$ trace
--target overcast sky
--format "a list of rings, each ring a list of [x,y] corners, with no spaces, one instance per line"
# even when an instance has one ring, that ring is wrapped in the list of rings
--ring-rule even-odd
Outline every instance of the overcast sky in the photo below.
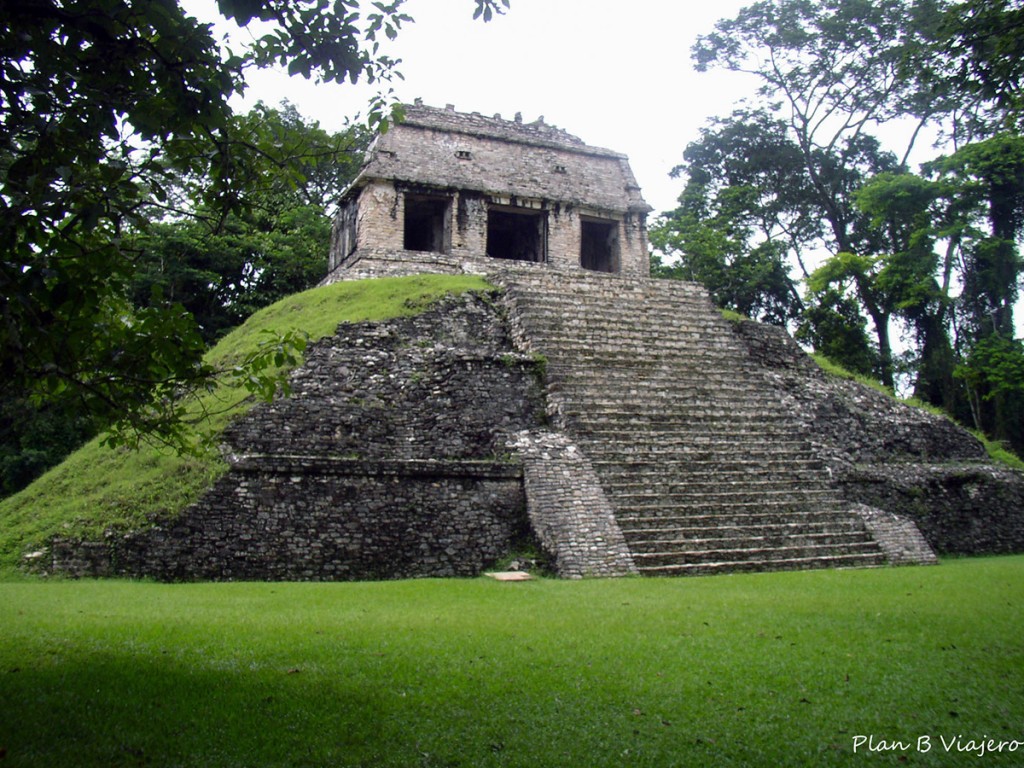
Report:
[[[733,102],[756,87],[752,80],[726,73],[695,73],[690,62],[689,49],[698,34],[709,32],[717,19],[733,15],[750,0],[718,0],[714,2],[671,0],[514,0],[508,13],[487,23],[472,20],[474,0],[408,0],[404,9],[416,22],[404,26],[390,53],[402,59],[405,80],[393,83],[397,97],[406,102],[421,97],[426,105],[441,107],[451,103],[460,111],[512,117],[519,111],[527,123],[540,117],[594,145],[626,153],[646,199],[659,212],[674,207],[683,183],[667,175],[709,116],[731,112]],[[345,119],[365,110],[372,91],[362,87],[314,84],[276,72],[253,73],[243,108],[260,99],[272,105],[287,97],[305,117],[317,119],[326,130],[339,130]],[[212,0],[188,0],[185,5],[204,21],[217,18]]]

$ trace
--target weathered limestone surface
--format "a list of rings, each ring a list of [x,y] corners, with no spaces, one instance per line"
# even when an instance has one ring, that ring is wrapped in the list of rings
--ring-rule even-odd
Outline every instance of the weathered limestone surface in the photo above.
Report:
[[[935,562],[934,553],[1024,552],[1024,480],[1019,473],[990,466],[978,441],[945,419],[897,403],[867,387],[825,376],[786,334],[769,326],[725,321],[700,286],[519,264],[490,275],[504,293],[452,298],[419,316],[375,324],[346,325],[308,351],[306,364],[292,375],[293,397],[253,409],[224,433],[232,469],[177,520],[99,542],[55,542],[51,549],[53,569],[73,574],[151,576],[166,579],[353,579],[475,575],[517,548],[538,546],[560,576],[675,574]]]
[[[544,410],[535,361],[513,350],[492,297],[473,296],[449,300],[419,316],[377,324],[341,325],[338,335],[310,347],[305,365],[292,375],[293,397],[257,406],[226,431],[231,470],[179,519],[126,535],[112,535],[96,546],[57,541],[52,550],[54,569],[72,573],[150,576],[165,579],[356,579],[474,575],[515,548],[531,542],[520,464],[507,446],[509,435],[540,426]]]
[[[736,331],[763,369],[789,409],[813,437],[816,451],[825,461],[844,497],[913,520],[934,549],[943,553],[970,554],[1024,552],[1024,476],[1002,466],[992,466],[980,441],[948,419],[899,403],[867,386],[826,376],[783,330],[748,321],[736,324]]]
[[[385,579],[419,576],[473,576],[508,552],[514,544],[529,540],[520,467],[479,462],[459,466],[449,462],[415,464],[353,461],[316,462],[274,457],[251,457],[239,463],[179,519],[126,535],[111,534],[101,543],[56,542],[51,549],[55,570],[76,575],[152,577],[164,580],[322,580]]]
[[[525,487],[529,502],[528,510],[533,530],[559,575],[571,578],[590,576],[620,576],[638,573],[628,546],[615,518],[613,509],[590,462],[566,434],[547,431],[527,431],[515,436],[511,443],[523,460]]]
[[[495,296],[468,296],[451,299],[416,317],[375,324],[341,325],[336,336],[311,346],[304,365],[292,375],[292,397],[256,407],[224,431],[232,469],[178,519],[128,534],[110,534],[100,543],[57,541],[51,549],[53,569],[71,574],[148,576],[164,579],[279,579],[330,580],[475,575],[515,549],[539,546],[556,573],[569,577],[633,573],[632,559],[585,458],[561,437],[543,431],[542,363],[514,348]]]
[[[849,509],[860,517],[885,554],[889,563],[893,565],[918,564],[934,564],[938,561],[934,551],[928,541],[913,520],[903,515],[862,504],[852,504]]]
[[[386,274],[402,261],[414,272],[427,261],[440,271],[449,271],[463,259],[523,259],[559,267],[597,269],[631,275],[649,274],[645,216],[651,209],[644,200],[624,154],[586,145],[582,140],[539,120],[529,123],[414,104],[405,106],[405,118],[372,143],[356,181],[344,193],[330,246],[328,282],[368,274]],[[519,233],[492,239],[491,214],[509,215],[531,234],[509,252],[493,253],[503,240],[517,240]]]
[[[548,412],[553,425],[564,430],[591,462],[640,573],[656,575],[693,574],[729,571],[880,565],[888,559],[861,517],[841,498],[799,424],[775,394],[756,363],[699,286],[686,283],[514,267],[494,278],[505,287],[513,333],[521,348],[547,358]]]

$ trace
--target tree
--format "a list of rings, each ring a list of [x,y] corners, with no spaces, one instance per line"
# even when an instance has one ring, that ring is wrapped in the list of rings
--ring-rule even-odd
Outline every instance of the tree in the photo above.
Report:
[[[19,491],[48,469],[57,464],[95,433],[91,420],[75,412],[64,410],[57,404],[36,405],[24,399],[0,399],[0,498]]]
[[[328,81],[388,81],[396,64],[380,52],[379,37],[393,38],[409,18],[401,12],[402,0],[374,3],[371,12],[360,18],[358,0],[339,0],[329,7],[324,0],[219,0],[220,12],[244,26],[257,19],[267,28],[243,54],[220,48],[204,26],[172,0],[134,4],[123,0],[40,0],[30,3],[4,2],[0,44],[0,284],[3,300],[0,334],[0,379],[5,397],[28,395],[40,400],[71,400],[100,424],[121,424],[113,439],[130,441],[145,433],[180,445],[180,394],[207,386],[216,373],[202,363],[204,344],[193,317],[178,304],[135,308],[129,299],[134,264],[122,246],[127,231],[144,228],[153,204],[176,207],[167,187],[184,174],[204,181],[197,195],[222,219],[241,208],[237,182],[247,174],[248,144],[236,134],[227,100],[244,88],[247,66],[285,65],[291,73]],[[477,12],[486,17],[508,5],[507,0],[476,0]],[[371,107],[370,122],[385,120],[385,97]],[[283,152],[273,158],[284,169],[289,163]]]
[[[852,289],[859,303],[866,309],[875,329],[878,345],[878,368],[876,372],[882,384],[891,389],[895,388],[893,352],[889,332],[889,321],[894,313],[897,297],[890,289],[889,281],[885,279],[887,265],[883,257],[859,255],[847,252],[841,252],[830,258],[809,277],[807,284],[809,292],[820,294],[836,293],[846,295],[847,286]]]
[[[857,302],[836,289],[825,289],[816,294],[813,302],[808,304],[794,333],[794,337],[801,343],[809,345],[816,351],[849,371],[866,376],[876,376],[881,364],[877,350],[873,348],[866,330],[866,321],[861,314],[860,307]]]
[[[948,157],[939,158],[928,166],[942,181],[960,222],[960,235],[967,247],[964,275],[964,301],[974,337],[979,339],[994,333],[1013,338],[1013,310],[1018,294],[1018,285],[1022,264],[1016,245],[1024,231],[1024,138],[1016,134],[1004,133],[964,147]]]
[[[950,133],[955,148],[1004,130],[1019,133],[1024,115],[1024,9],[1019,0],[967,0],[950,5],[945,11],[938,29],[936,65],[913,73],[934,92],[948,93],[947,104],[952,107]]]
[[[881,237],[854,202],[854,192],[869,176],[896,168],[896,158],[882,150],[876,140],[865,134],[843,138],[834,149],[813,148],[809,156],[791,137],[789,125],[764,110],[737,110],[730,118],[714,120],[684,152],[684,163],[672,170],[687,177],[679,208],[664,215],[652,229],[652,244],[667,256],[678,259],[693,279],[701,280],[721,300],[737,303],[719,288],[734,279],[741,280],[748,304],[761,309],[763,319],[783,324],[795,318],[804,308],[796,284],[789,276],[788,264],[796,263],[805,279],[810,275],[804,254],[825,251],[835,253],[874,248]],[[694,270],[691,265],[717,258],[721,275],[717,278],[705,267]]]
[[[1024,138],[1017,134],[1003,133],[963,147],[948,157],[940,158],[927,166],[935,175],[946,199],[961,258],[959,275],[962,286],[959,308],[963,365],[958,369],[967,388],[975,426],[1000,439],[1011,440],[1016,447],[1024,446],[1024,432],[1021,428],[1019,415],[1024,412],[1024,393],[993,383],[1004,377],[997,372],[1015,345],[1014,306],[1018,298],[1021,273],[1024,268],[1018,245],[1024,230]]]
[[[937,203],[940,193],[940,186],[912,173],[881,173],[867,181],[854,195],[857,206],[885,237],[875,245],[880,246],[884,267],[879,275],[880,288],[893,298],[893,314],[908,324],[913,331],[918,348],[914,395],[922,400],[945,408],[951,413],[957,413],[957,394],[953,374],[955,362],[948,326],[954,302],[950,294],[953,251],[947,248],[944,262],[941,266],[935,238],[952,234],[943,224]]]
[[[1019,447],[1024,446],[1024,393],[1006,384],[1018,370],[1019,341],[1014,339],[1014,313],[1023,265],[1019,250],[1024,214],[1024,146],[1020,134],[1024,105],[1024,6],[1017,0],[758,0],[699,38],[691,53],[697,70],[719,67],[749,74],[758,80],[757,96],[728,118],[714,120],[684,152],[686,184],[677,209],[661,216],[651,240],[677,262],[661,268],[704,281],[720,301],[737,301],[725,288],[741,287],[744,295],[767,295],[773,290],[770,276],[744,266],[768,243],[784,254],[780,259],[801,269],[806,290],[796,337],[859,371],[869,370],[891,387],[899,362],[911,363],[916,395]],[[912,174],[907,163],[926,125],[937,129],[936,158]],[[900,120],[906,131],[899,143],[882,146],[879,127]],[[910,349],[897,356],[889,335],[901,327],[909,331]],[[815,270],[807,269],[811,253],[825,259]],[[875,341],[867,341],[868,319]]]
[[[821,184],[812,156],[817,148],[830,157],[845,143],[853,142],[871,126],[910,116],[918,120],[918,129],[947,104],[916,76],[931,66],[929,43],[937,34],[942,4],[928,0],[761,0],[741,10],[736,18],[719,21],[714,32],[699,37],[691,53],[698,72],[715,66],[751,74],[760,81],[759,96],[769,103],[776,103],[803,155],[812,183]],[[917,130],[912,133],[902,163],[916,139]]]
[[[988,431],[999,439],[1006,440],[1016,447],[1024,444],[1024,429],[1020,418],[1024,413],[1024,342],[993,333],[972,346],[968,358],[956,369],[956,375],[965,382],[975,426],[980,429],[989,427]],[[986,413],[987,407],[994,404],[1003,412],[993,425],[985,423],[991,417]]]
[[[261,104],[237,120],[236,137],[245,137],[248,172],[233,191],[244,204],[224,216],[206,206],[196,193],[202,190],[201,180],[181,179],[172,194],[190,214],[168,218],[137,232],[125,248],[135,252],[136,273],[131,285],[136,306],[181,303],[197,321],[207,344],[244,320],[250,313],[279,299],[315,285],[325,275],[332,209],[345,186],[354,179],[370,137],[358,124],[332,135],[305,119],[286,101],[278,111]],[[290,162],[283,170],[274,159],[282,146]]]

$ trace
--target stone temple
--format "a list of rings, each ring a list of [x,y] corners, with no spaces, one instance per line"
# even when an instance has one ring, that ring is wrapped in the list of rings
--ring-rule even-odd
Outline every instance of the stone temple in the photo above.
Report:
[[[540,120],[528,123],[415,105],[369,148],[363,170],[344,196],[334,232],[326,282],[432,272],[485,274],[494,291],[450,298],[412,318],[339,326],[336,335],[313,344],[292,379],[292,397],[257,406],[229,426],[224,436],[231,469],[178,518],[98,542],[56,541],[51,548],[53,569],[76,574],[151,576],[163,579],[359,579],[476,575],[512,554],[532,549],[559,576],[671,575],[935,562],[935,553],[1024,552],[1024,477],[990,462],[980,442],[949,420],[904,405],[866,386],[825,375],[781,328],[724,319],[699,284],[650,279],[644,219],[649,211],[623,154],[596,148]]]
[[[436,109],[417,104],[405,108],[405,119],[377,138],[370,148],[361,173],[344,195],[329,256],[329,272],[353,271],[377,274],[459,269],[462,259],[486,258],[638,276],[650,274],[644,218],[649,211],[624,154],[585,145],[580,139],[539,120],[529,123],[455,112],[454,108]]]

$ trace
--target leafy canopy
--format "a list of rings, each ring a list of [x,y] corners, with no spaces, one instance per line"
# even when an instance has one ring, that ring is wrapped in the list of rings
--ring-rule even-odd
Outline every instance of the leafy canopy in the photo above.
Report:
[[[176,184],[189,177],[206,214],[221,222],[247,205],[246,184],[262,158],[289,172],[297,185],[307,179],[305,167],[292,163],[287,142],[253,151],[244,122],[231,114],[229,99],[244,89],[247,68],[283,65],[292,73],[325,82],[386,81],[397,75],[396,63],[381,51],[381,38],[393,38],[410,18],[401,11],[403,0],[372,3],[365,15],[355,0],[218,0],[221,12],[242,26],[261,21],[261,30],[245,51],[220,47],[208,27],[189,16],[175,0],[134,3],[123,0],[40,0],[4,5],[4,24],[0,29],[0,351],[0,385],[4,399],[26,395],[41,401],[66,401],[101,426],[116,424],[113,441],[132,443],[144,434],[181,445],[181,395],[207,389],[219,373],[201,360],[206,345],[194,318],[182,305],[156,302],[136,307],[130,293],[137,266],[126,242],[162,211],[177,210]],[[475,0],[478,14],[488,18],[509,4],[503,0]],[[385,95],[370,106],[371,126],[386,120]]]

